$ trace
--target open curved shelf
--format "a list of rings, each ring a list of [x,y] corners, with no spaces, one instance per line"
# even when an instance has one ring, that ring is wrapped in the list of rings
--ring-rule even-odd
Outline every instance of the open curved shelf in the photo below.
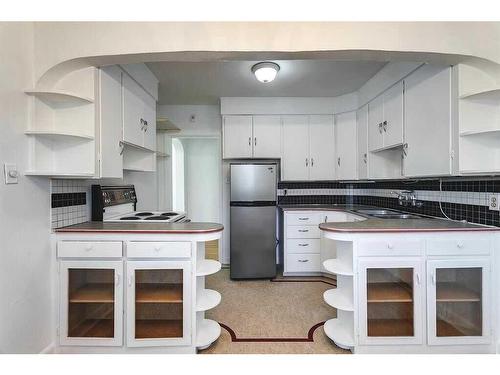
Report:
[[[465,136],[483,136],[481,135],[488,136],[500,136],[500,129],[480,129],[476,130],[472,130],[462,131],[460,132],[460,136],[464,137]]]
[[[196,276],[205,276],[213,274],[218,272],[221,268],[221,263],[217,261],[208,259],[204,259],[197,262]]]
[[[329,272],[339,275],[349,276],[353,276],[353,272],[352,265],[347,264],[343,262],[338,259],[329,259],[323,262],[323,264],[324,268]]]
[[[196,335],[196,349],[205,349],[218,339],[221,333],[221,328],[219,324],[215,321],[208,319],[203,319],[200,324],[198,324]]]
[[[221,294],[217,291],[209,289],[203,289],[197,291],[197,295],[196,310],[197,312],[206,311],[211,309],[217,306],[221,301]]]
[[[65,106],[78,105],[89,104],[94,103],[94,99],[80,95],[75,93],[53,90],[54,91],[46,90],[27,90],[24,92],[28,95],[36,97],[42,100],[48,104],[53,107]]]
[[[41,136],[53,138],[59,138],[63,137],[64,138],[69,137],[78,138],[86,140],[94,140],[95,138],[96,137],[90,135],[78,133],[60,131],[48,130],[28,130],[24,132],[26,135]]]
[[[324,292],[323,297],[325,302],[332,307],[345,311],[354,311],[354,308],[352,298],[344,293],[341,289],[331,289]]]
[[[93,173],[79,173],[67,172],[49,171],[45,171],[41,170],[39,171],[35,170],[32,170],[24,172],[24,175],[29,176],[41,176],[48,177],[69,178],[86,178],[93,177],[96,175]]]
[[[494,88],[487,89],[482,91],[467,93],[459,96],[460,99],[483,99],[500,100],[500,88],[492,87]]]
[[[325,322],[324,327],[324,332],[335,344],[341,348],[349,350],[354,347],[354,338],[353,327],[337,318],[333,318]]]

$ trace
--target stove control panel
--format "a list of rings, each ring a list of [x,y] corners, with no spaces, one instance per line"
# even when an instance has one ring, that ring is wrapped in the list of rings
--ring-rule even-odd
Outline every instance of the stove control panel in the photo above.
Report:
[[[92,221],[103,221],[103,214],[106,207],[130,203],[134,204],[134,210],[137,202],[137,198],[134,185],[114,186],[92,185],[91,189],[92,193]]]

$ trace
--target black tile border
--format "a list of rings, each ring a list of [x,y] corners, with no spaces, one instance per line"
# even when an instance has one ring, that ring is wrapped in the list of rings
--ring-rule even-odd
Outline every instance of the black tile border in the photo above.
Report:
[[[86,192],[77,192],[75,193],[52,193],[51,198],[51,207],[54,208],[73,206],[80,205],[86,205]]]

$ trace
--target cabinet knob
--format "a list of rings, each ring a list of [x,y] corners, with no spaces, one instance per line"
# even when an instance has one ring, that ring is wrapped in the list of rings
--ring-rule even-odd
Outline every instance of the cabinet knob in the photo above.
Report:
[[[463,248],[464,247],[463,243],[459,242],[457,244],[458,249],[459,248]]]
[[[388,243],[387,246],[388,249],[393,249],[394,246],[392,245],[394,244]]]
[[[157,252],[159,252],[161,249],[161,247],[159,246],[157,246],[153,249]]]
[[[341,163],[341,159],[339,156],[337,159],[337,163],[340,168]]]
[[[382,126],[382,127],[385,133],[386,131],[387,133],[387,127],[388,123],[387,121],[383,121]]]
[[[367,153],[364,153],[363,156],[363,160],[366,165],[367,163]]]
[[[251,137],[249,137],[248,140],[248,145],[251,146]]]
[[[307,159],[306,157],[305,162],[306,168],[308,165],[308,157]]]
[[[254,140],[254,144],[256,147],[257,143],[257,139],[255,136]]]
[[[86,251],[91,251],[93,247],[92,245],[86,245],[85,250]]]
[[[314,165],[314,160],[315,159],[311,158],[311,167],[315,166]]]

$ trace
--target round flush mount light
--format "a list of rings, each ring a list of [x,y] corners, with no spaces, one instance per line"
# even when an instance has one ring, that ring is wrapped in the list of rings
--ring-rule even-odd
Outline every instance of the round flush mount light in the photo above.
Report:
[[[268,83],[274,80],[280,68],[278,64],[271,62],[261,62],[252,66],[251,70],[254,74],[257,80],[264,83]]]

